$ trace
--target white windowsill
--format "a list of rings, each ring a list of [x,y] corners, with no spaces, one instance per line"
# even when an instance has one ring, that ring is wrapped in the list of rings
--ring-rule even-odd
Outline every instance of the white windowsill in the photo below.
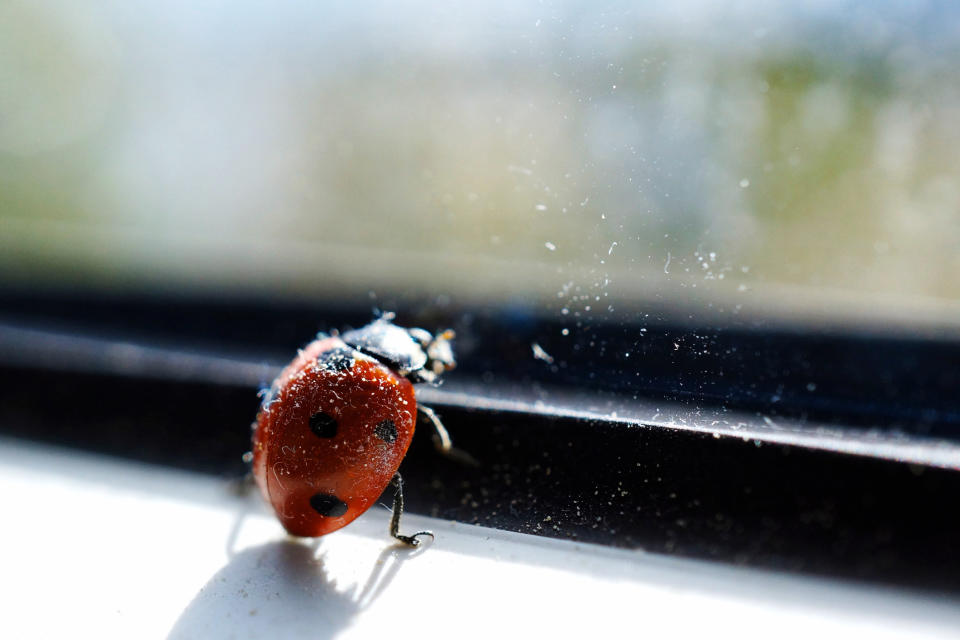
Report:
[[[0,558],[5,637],[16,638],[92,637],[101,638],[275,638],[592,637],[870,637],[960,637],[960,610],[952,600],[904,592],[547,539],[414,516],[404,517],[403,530],[431,528],[438,538],[417,552],[396,547],[386,535],[389,511],[376,508],[344,530],[313,542],[288,539],[255,497],[233,496],[227,483],[214,478],[0,438],[0,480],[5,514]]]

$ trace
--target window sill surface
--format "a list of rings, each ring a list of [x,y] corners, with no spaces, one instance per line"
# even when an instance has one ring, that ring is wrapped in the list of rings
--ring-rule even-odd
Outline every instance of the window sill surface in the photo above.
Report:
[[[226,481],[203,475],[4,439],[0,448],[0,484],[6,488],[8,523],[0,558],[5,568],[4,599],[10,605],[5,625],[12,638],[66,637],[81,629],[102,638],[437,637],[453,632],[462,637],[614,635],[630,629],[643,635],[769,637],[956,637],[960,614],[951,598],[822,578],[805,577],[520,534],[413,515],[404,518],[404,528],[431,528],[438,537],[416,552],[397,547],[386,538],[387,509],[375,509],[341,532],[313,541],[288,539],[254,495],[238,496]]]

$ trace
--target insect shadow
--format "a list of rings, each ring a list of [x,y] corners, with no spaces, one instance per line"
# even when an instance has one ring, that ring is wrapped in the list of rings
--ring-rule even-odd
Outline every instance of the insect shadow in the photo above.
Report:
[[[399,545],[391,545],[381,552],[370,575],[364,583],[347,589],[339,588],[334,577],[326,570],[323,554],[317,555],[317,542],[288,538],[245,549],[234,555],[228,564],[214,575],[187,606],[168,635],[168,640],[195,638],[230,638],[295,637],[332,638],[351,623],[354,617],[374,602],[389,585],[405,560],[421,552]]]
[[[425,548],[412,549],[402,544],[390,545],[381,551],[370,574],[363,583],[344,588],[327,569],[319,540],[287,538],[235,551],[234,547],[245,513],[240,513],[227,540],[228,563],[209,580],[185,609],[169,633],[167,639],[295,637],[331,638],[350,625],[355,617],[374,602],[387,588],[405,561],[419,555]]]

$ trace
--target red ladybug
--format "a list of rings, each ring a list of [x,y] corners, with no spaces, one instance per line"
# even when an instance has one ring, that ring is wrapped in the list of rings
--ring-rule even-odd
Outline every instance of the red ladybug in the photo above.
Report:
[[[288,533],[309,538],[325,535],[345,526],[369,509],[390,483],[396,488],[389,534],[410,546],[419,545],[418,535],[434,535],[426,530],[407,537],[397,531],[403,506],[402,481],[397,470],[411,442],[417,421],[427,421],[435,430],[438,449],[451,452],[450,438],[432,409],[417,404],[413,383],[438,382],[442,373],[456,366],[450,342],[454,335],[449,329],[435,336],[422,329],[406,329],[393,325],[389,314],[360,329],[335,336],[322,335],[305,347],[277,377],[262,403],[253,432],[253,477]]]

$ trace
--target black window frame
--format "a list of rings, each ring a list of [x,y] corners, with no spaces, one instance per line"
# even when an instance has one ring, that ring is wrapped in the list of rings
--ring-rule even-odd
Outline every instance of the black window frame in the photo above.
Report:
[[[443,387],[423,387],[418,398],[439,410],[458,444],[482,462],[474,469],[437,456],[424,438],[417,438],[403,466],[409,508],[416,513],[538,535],[744,564],[957,592],[960,585],[957,518],[951,506],[960,484],[960,342],[948,336],[767,324],[744,319],[725,325],[662,313],[633,321],[584,320],[575,328],[544,311],[518,305],[471,305],[399,298],[378,303],[405,325],[457,329],[459,366]],[[240,457],[249,445],[249,426],[258,405],[257,393],[291,354],[317,331],[363,325],[373,314],[369,300],[313,300],[176,291],[0,286],[0,434],[236,478],[246,473]],[[551,358],[535,357],[534,343]]]

